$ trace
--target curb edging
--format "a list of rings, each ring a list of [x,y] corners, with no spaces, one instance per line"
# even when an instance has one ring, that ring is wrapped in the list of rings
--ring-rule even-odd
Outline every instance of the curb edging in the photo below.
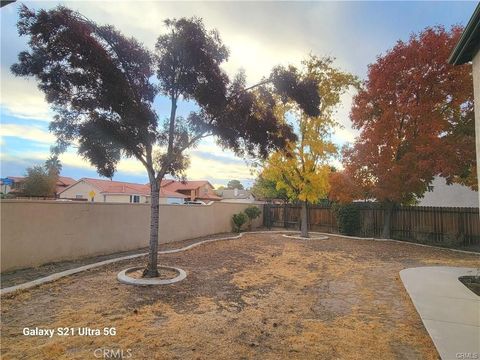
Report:
[[[121,261],[128,260],[148,255],[148,253],[138,253],[140,254],[135,254],[102,261],[67,270],[17,285],[0,289],[0,296],[12,293],[17,291],[26,290],[46,283],[55,281],[61,278],[72,275],[77,273],[113,263]],[[288,230],[274,230],[270,231],[253,231],[240,233],[239,235],[220,238],[214,238],[195,243],[182,248],[160,251],[159,250],[158,255],[182,252],[207,243],[219,241],[239,239],[245,234],[264,234],[287,233],[298,233],[298,231]],[[364,238],[344,235],[310,231],[311,234],[316,234],[328,237],[341,237],[349,239],[363,240],[384,241],[395,242],[399,243],[427,247],[442,250],[471,254],[480,256],[480,253],[476,252],[448,248],[410,242],[392,239],[372,238]],[[324,239],[312,238],[309,240],[326,240]]]

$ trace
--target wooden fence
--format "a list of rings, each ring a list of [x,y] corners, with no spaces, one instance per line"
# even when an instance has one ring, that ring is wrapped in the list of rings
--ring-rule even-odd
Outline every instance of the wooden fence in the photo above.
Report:
[[[391,235],[393,239],[397,239],[428,244],[438,244],[450,246],[467,246],[480,244],[480,217],[478,208],[457,208],[435,207],[400,206],[393,210],[391,225]],[[264,225],[268,227],[280,227],[298,229],[300,225],[300,205],[288,205],[265,204],[264,215]],[[355,235],[363,237],[381,237],[383,226],[385,210],[378,204],[367,204],[363,203],[358,205],[360,216],[360,227]],[[336,215],[329,205],[315,205],[308,208],[309,224],[309,230],[334,233],[339,233]]]

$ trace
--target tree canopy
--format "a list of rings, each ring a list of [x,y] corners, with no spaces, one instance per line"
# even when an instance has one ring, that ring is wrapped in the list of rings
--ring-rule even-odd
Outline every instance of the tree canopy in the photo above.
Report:
[[[230,180],[227,184],[227,189],[234,189],[243,190],[244,188],[243,184],[238,180],[237,180],[233,179],[235,180]]]
[[[337,151],[335,144],[331,141],[331,131],[337,124],[334,118],[336,107],[340,102],[340,96],[352,86],[356,86],[358,82],[355,76],[335,68],[331,58],[320,58],[311,55],[304,63],[305,70],[301,73],[301,77],[317,84],[316,92],[321,99],[320,112],[313,116],[307,113],[290,101],[277,110],[286,119],[291,116],[296,125],[298,141],[289,141],[287,149],[274,152],[266,161],[262,174],[263,179],[275,182],[277,190],[284,190],[290,200],[300,200],[304,203],[302,223],[306,223],[306,203],[314,203],[327,196],[330,187],[329,180],[329,175],[331,171],[330,163]],[[302,230],[302,234],[306,234],[306,230]]]
[[[62,165],[56,154],[52,154],[45,162],[43,166],[37,165],[30,167],[26,169],[26,176],[22,186],[22,193],[27,196],[34,197],[55,197],[56,193],[56,186],[62,167]]]
[[[281,188],[277,188],[277,184],[274,180],[266,180],[261,172],[257,177],[253,185],[251,190],[253,195],[258,199],[263,200],[272,200],[279,199],[284,201],[288,201],[288,197],[285,189]]]
[[[50,128],[58,139],[58,151],[64,150],[72,142],[78,143],[78,153],[97,168],[98,174],[112,178],[121,157],[134,157],[143,164],[149,177],[152,198],[151,205],[152,209],[148,276],[157,276],[156,268],[158,241],[158,213],[159,184],[165,175],[182,176],[190,161],[183,151],[195,145],[205,136],[215,136],[219,145],[231,149],[238,155],[264,158],[272,151],[283,148],[296,138],[292,128],[273,111],[278,101],[292,101],[307,114],[314,116],[319,114],[320,101],[314,79],[301,77],[294,67],[277,67],[257,85],[247,88],[244,74],[240,73],[231,80],[220,66],[228,59],[228,50],[215,30],[207,31],[201,19],[195,18],[170,19],[165,21],[167,31],[159,36],[153,53],[135,39],[127,37],[111,25],[101,26],[77,12],[61,6],[51,10],[32,11],[22,4],[18,26],[19,34],[27,36],[30,50],[19,53],[19,61],[10,68],[17,76],[34,76],[56,114]],[[170,101],[169,117],[159,116],[152,103],[157,95],[166,96]],[[176,115],[179,98],[194,102],[198,109],[184,118]],[[157,76],[158,86],[151,78]]]
[[[333,198],[345,201],[365,196],[382,201],[409,204],[422,196],[435,175],[441,175],[448,180],[476,188],[476,165],[475,158],[472,71],[471,65],[454,66],[447,63],[449,53],[459,39],[462,29],[454,26],[449,32],[442,27],[432,27],[411,36],[407,42],[400,41],[390,50],[369,67],[368,78],[354,100],[351,112],[352,125],[362,132],[351,148],[344,149],[344,172],[333,175],[331,183],[333,187],[331,194]]]
[[[340,101],[340,96],[352,86],[357,86],[357,81],[354,76],[338,69],[333,66],[333,58],[320,58],[312,56],[303,62],[305,67],[302,76],[314,80],[317,84],[317,94],[321,95],[320,113],[316,116],[311,116],[290,102],[278,109],[286,119],[290,116],[296,124],[298,141],[289,143],[288,151],[278,151],[272,154],[265,163],[262,177],[266,180],[270,180],[275,182],[278,190],[283,189],[291,200],[299,200],[313,203],[327,196],[329,188],[328,176],[331,171],[330,163],[337,150],[330,138],[331,132],[336,123],[334,119],[335,110]]]

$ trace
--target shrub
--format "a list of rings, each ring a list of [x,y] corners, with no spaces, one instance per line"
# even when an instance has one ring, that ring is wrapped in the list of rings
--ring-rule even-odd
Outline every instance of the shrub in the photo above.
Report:
[[[259,217],[261,213],[261,210],[256,206],[248,206],[244,211],[244,212],[247,216],[249,221],[249,228],[251,231],[251,222],[255,219]]]
[[[261,213],[261,210],[256,206],[250,206],[246,208],[244,212],[248,217],[251,220],[253,220],[259,217]]]
[[[337,204],[332,207],[336,216],[339,227],[340,234],[351,235],[356,235],[360,228],[360,213],[358,208],[352,203],[347,204]]]
[[[235,214],[232,216],[233,230],[235,232],[240,232],[242,227],[247,221],[247,216],[244,212],[240,212],[240,213]]]

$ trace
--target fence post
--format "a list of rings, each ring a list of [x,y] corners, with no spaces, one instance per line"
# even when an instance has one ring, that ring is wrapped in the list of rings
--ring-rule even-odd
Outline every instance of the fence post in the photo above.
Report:
[[[265,205],[264,203],[264,226],[266,226],[270,231],[271,227],[271,209],[270,204],[266,203]]]

